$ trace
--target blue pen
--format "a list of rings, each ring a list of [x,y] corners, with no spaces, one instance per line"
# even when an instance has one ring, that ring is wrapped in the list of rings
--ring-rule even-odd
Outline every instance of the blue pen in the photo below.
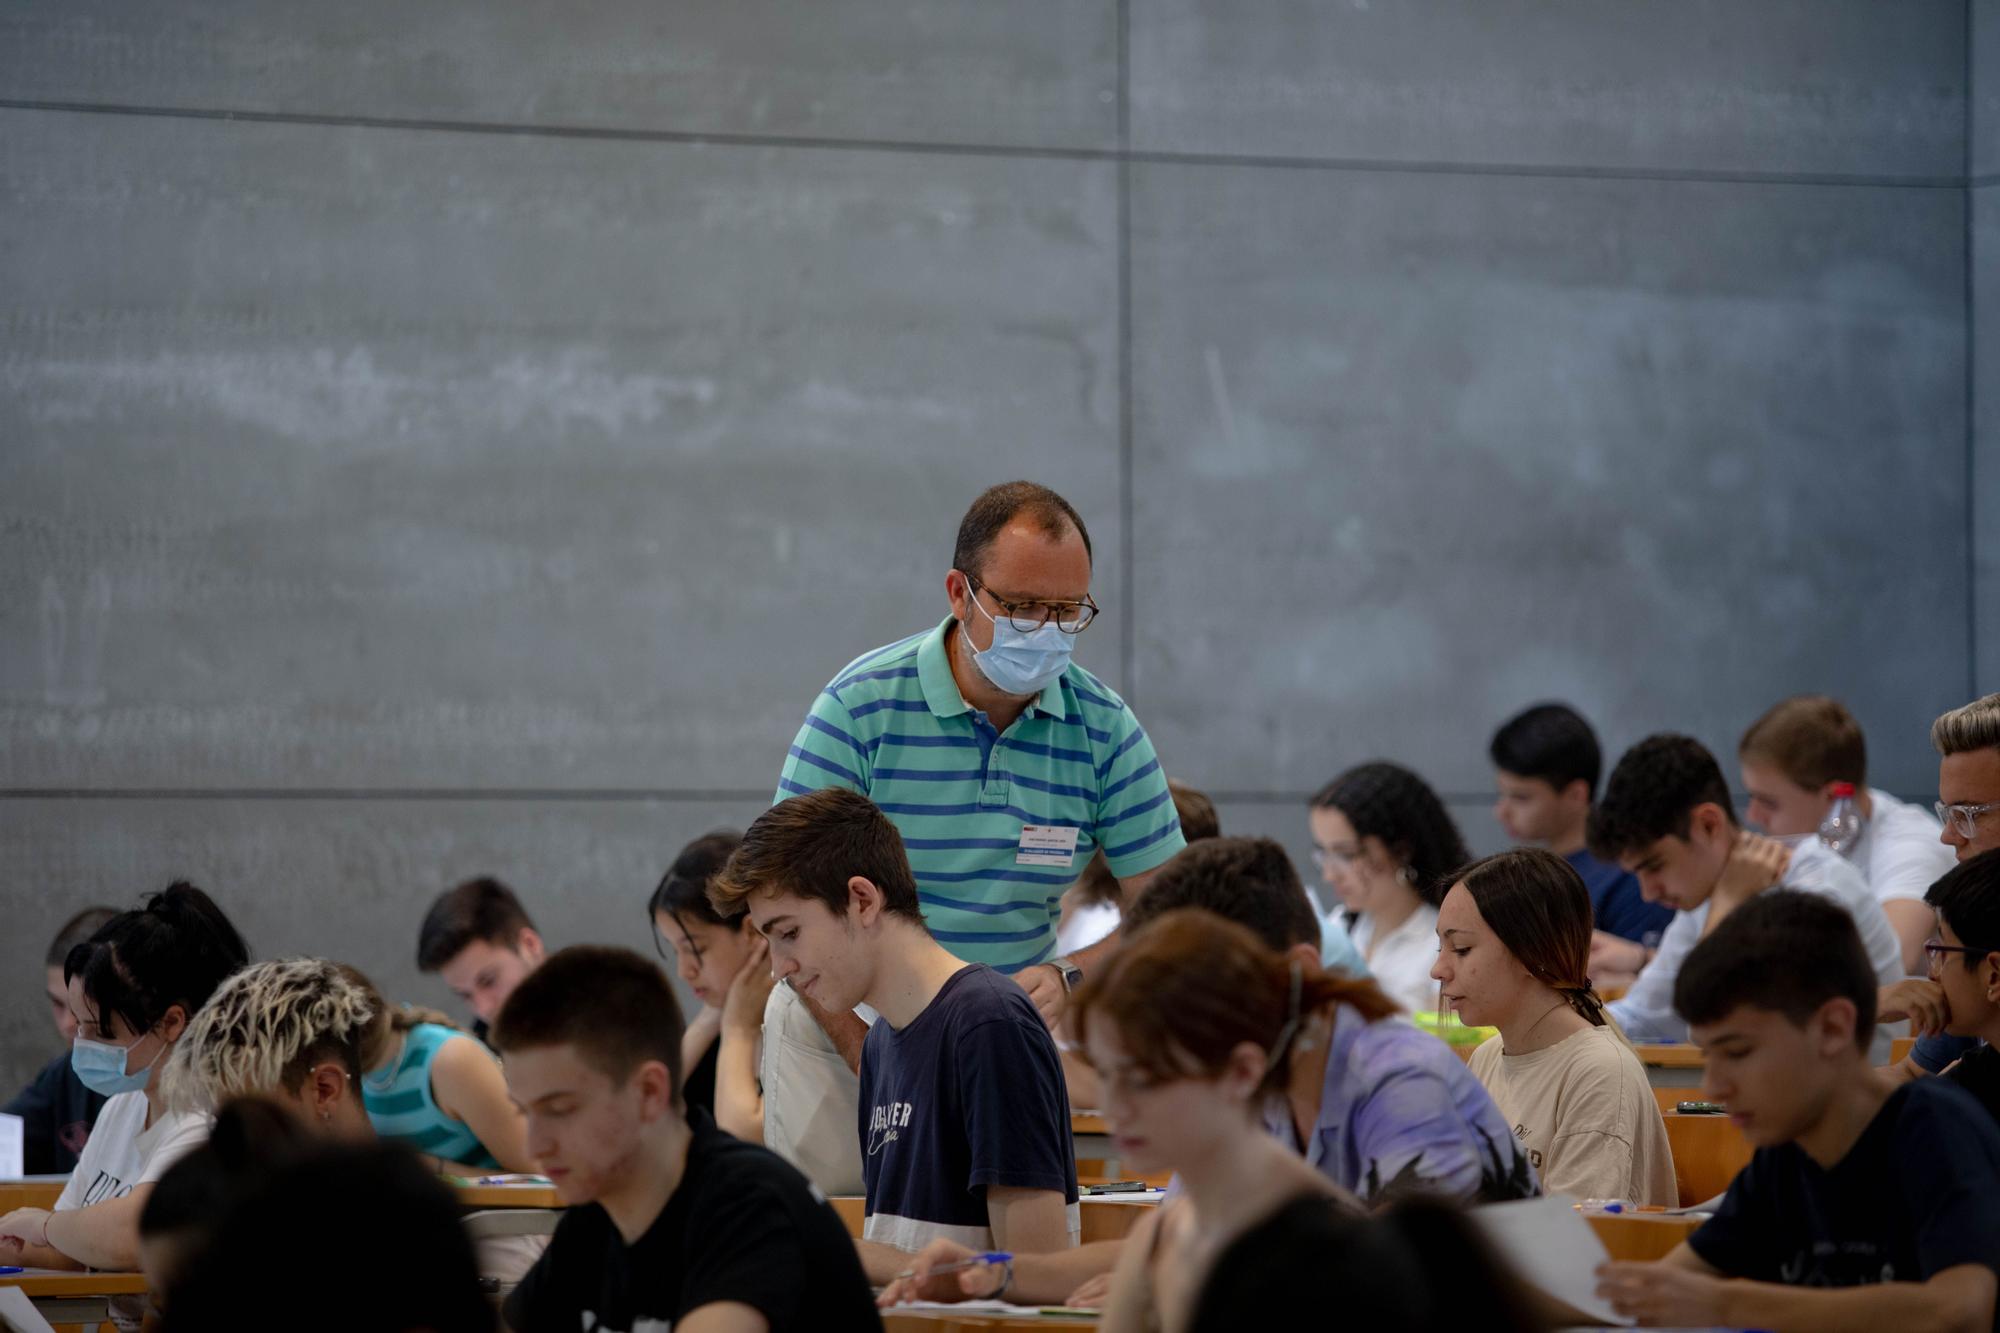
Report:
[[[0,1275],[18,1274],[25,1271],[21,1266],[8,1266],[0,1265]]]
[[[966,1259],[936,1266],[930,1269],[929,1275],[933,1276],[960,1271],[981,1266],[1011,1263],[1014,1254],[1006,1252],[989,1252],[972,1256]],[[906,1270],[896,1276],[900,1279],[915,1276],[914,1270]]]

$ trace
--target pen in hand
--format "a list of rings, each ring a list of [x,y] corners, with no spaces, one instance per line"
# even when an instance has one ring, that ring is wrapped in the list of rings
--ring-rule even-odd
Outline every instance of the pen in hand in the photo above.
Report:
[[[933,1266],[926,1275],[933,1277],[983,1266],[1007,1263],[1013,1259],[1013,1254],[1004,1252],[988,1252],[965,1259]],[[896,1275],[897,1281],[916,1277],[915,1269],[906,1269]]]

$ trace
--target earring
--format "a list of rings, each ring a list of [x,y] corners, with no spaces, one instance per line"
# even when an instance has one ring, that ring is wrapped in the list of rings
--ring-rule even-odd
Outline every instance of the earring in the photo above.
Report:
[[[322,1108],[321,1115],[323,1123],[330,1124],[331,1118],[331,1114],[330,1109]]]

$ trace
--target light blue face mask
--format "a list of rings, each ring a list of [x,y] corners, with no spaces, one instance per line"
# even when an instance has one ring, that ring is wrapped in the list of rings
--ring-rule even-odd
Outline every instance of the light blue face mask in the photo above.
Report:
[[[130,1048],[94,1040],[78,1035],[73,1042],[71,1064],[76,1076],[90,1090],[108,1098],[122,1093],[143,1091],[149,1081],[152,1069],[165,1047],[137,1071],[128,1071],[129,1054],[139,1043]]]
[[[1017,696],[1035,695],[1061,675],[1070,663],[1075,636],[1063,632],[1053,619],[1031,631],[1021,631],[1009,621],[998,621],[978,605],[977,597],[968,590],[968,599],[994,626],[992,645],[987,650],[973,650],[973,659],[980,673],[1001,692]]]

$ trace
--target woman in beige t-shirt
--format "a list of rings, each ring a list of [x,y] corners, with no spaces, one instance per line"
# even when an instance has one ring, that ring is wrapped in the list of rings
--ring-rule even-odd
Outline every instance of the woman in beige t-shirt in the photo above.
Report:
[[[1637,1056],[1610,1023],[1586,975],[1593,920],[1588,893],[1578,873],[1562,858],[1541,850],[1516,850],[1486,858],[1467,868],[1446,895],[1438,916],[1439,955],[1432,974],[1440,983],[1441,998],[1466,1024],[1498,1027],[1500,1033],[1474,1050],[1468,1068],[1483,1083],[1527,1152],[1547,1193],[1669,1206],[1679,1201],[1664,1121]]]

